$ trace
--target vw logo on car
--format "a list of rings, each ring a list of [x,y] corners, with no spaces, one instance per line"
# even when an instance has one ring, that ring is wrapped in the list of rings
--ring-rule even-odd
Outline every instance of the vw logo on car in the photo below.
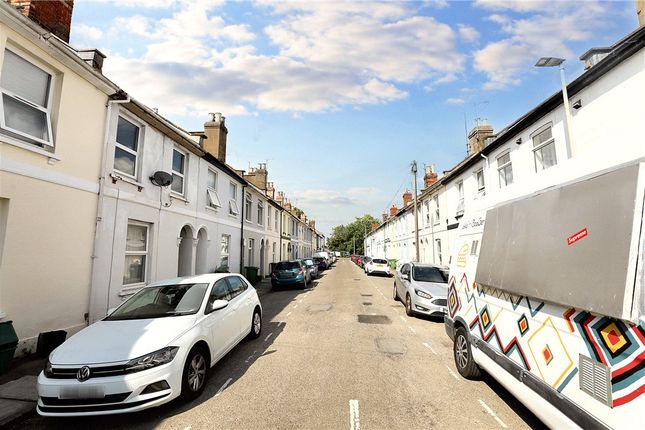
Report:
[[[87,366],[82,366],[78,371],[76,377],[79,382],[83,382],[89,379],[90,377],[91,371],[89,367]]]

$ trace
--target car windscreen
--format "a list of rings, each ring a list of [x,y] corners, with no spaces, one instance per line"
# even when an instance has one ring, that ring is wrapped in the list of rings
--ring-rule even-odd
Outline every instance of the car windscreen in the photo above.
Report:
[[[375,264],[387,264],[387,260],[381,259],[374,259],[371,261]]]
[[[155,318],[195,314],[201,306],[205,294],[208,287],[208,283],[197,283],[195,284],[188,284],[168,285],[144,288],[138,292],[106,318],[106,320],[122,320]]]
[[[413,266],[412,276],[414,280],[423,282],[448,283],[448,274],[447,272],[436,267]]]
[[[300,268],[300,266],[298,262],[280,262],[275,265],[274,271],[275,270],[291,270]]]
[[[320,257],[314,257],[313,260],[314,262],[319,263],[323,261],[324,259]]]

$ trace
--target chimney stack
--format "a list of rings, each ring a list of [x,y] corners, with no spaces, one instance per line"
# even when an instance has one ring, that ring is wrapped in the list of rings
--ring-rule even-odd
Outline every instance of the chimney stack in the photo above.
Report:
[[[204,133],[206,136],[204,143],[204,150],[212,155],[224,164],[226,161],[227,129],[225,125],[225,117],[220,113],[209,113],[211,119],[204,124]]]
[[[378,228],[379,224],[375,223],[372,223],[371,226],[371,231],[373,232]]]
[[[641,27],[645,26],[645,0],[636,0],[636,10],[639,22],[639,27]]]
[[[584,70],[587,71],[611,53],[612,49],[608,47],[602,47],[600,48],[592,48],[587,51],[580,56],[580,60],[584,61]]]
[[[407,191],[403,194],[403,206],[406,207],[410,204],[412,203],[413,198],[412,194],[409,190],[405,190]]]
[[[387,212],[383,212],[382,215],[382,221],[384,222],[386,221],[388,217],[388,213]]]
[[[40,0],[8,0],[8,3],[16,8],[25,16],[34,21],[46,30],[50,32],[66,42],[69,42],[72,14],[74,4],[73,0],[50,0],[46,1]]]
[[[396,205],[393,205],[390,209],[390,215],[391,217],[396,215],[398,211],[398,209]]]
[[[478,124],[472,129],[468,135],[468,155],[472,155],[477,153],[481,151],[486,145],[486,139],[493,136],[493,129],[490,125],[486,124]]]
[[[428,188],[438,181],[438,177],[434,165],[429,165],[431,166],[425,166],[424,183],[424,188]]]
[[[272,199],[276,199],[274,184],[273,182],[267,182],[267,184],[266,195]]]
[[[280,205],[284,206],[285,201],[284,192],[280,191],[278,191],[276,200]]]
[[[244,178],[257,187],[262,190],[266,192],[267,186],[268,172],[266,168],[266,163],[260,163],[258,168],[251,168],[249,173],[244,175]]]

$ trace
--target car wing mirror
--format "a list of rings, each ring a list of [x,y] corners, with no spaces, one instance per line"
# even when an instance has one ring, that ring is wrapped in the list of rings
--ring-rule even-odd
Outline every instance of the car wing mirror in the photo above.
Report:
[[[213,312],[219,310],[220,310],[228,306],[229,302],[227,300],[219,299],[213,302],[207,309],[207,313]]]
[[[409,281],[411,281],[411,275],[412,274],[408,273],[404,275],[406,280]]]

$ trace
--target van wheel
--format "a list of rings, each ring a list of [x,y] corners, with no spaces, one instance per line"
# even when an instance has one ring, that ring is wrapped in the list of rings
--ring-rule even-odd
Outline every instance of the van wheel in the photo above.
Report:
[[[190,352],[186,360],[183,373],[181,395],[183,399],[188,400],[196,399],[203,391],[207,381],[210,365],[208,355],[201,346],[195,346]]]
[[[455,364],[460,375],[467,379],[475,379],[479,378],[481,373],[480,369],[473,359],[471,350],[471,346],[468,340],[468,335],[466,331],[463,327],[459,327],[456,332],[454,340],[453,349]]]

